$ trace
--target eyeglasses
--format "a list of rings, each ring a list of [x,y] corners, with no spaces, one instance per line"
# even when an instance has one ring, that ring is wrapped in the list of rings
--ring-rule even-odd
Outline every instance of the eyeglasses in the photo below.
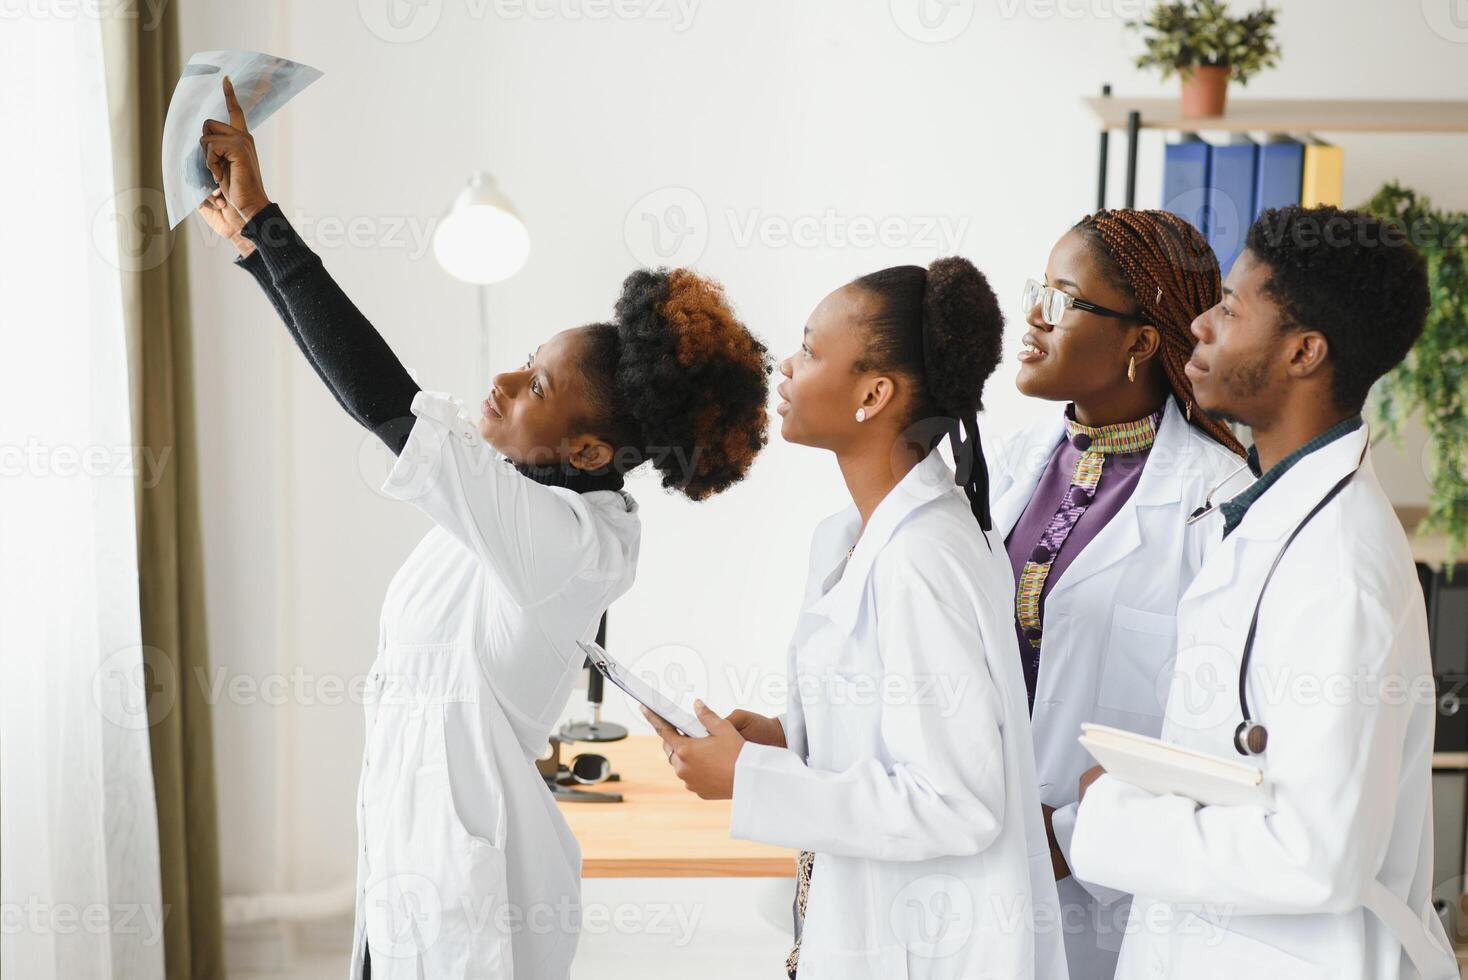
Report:
[[[1120,319],[1140,320],[1145,319],[1135,314],[1118,312],[1077,298],[1056,288],[1029,278],[1024,286],[1023,311],[1026,315],[1039,303],[1044,322],[1051,326],[1057,326],[1067,310],[1072,307],[1087,312]]]

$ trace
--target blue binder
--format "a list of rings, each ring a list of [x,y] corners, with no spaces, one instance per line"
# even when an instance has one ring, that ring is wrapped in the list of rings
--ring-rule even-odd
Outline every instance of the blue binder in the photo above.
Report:
[[[1207,195],[1210,161],[1209,144],[1189,133],[1180,142],[1168,143],[1165,147],[1163,174],[1162,207],[1189,222],[1206,235]]]
[[[1266,209],[1283,207],[1299,203],[1303,168],[1304,145],[1299,141],[1286,137],[1276,137],[1259,145],[1255,181],[1255,218]]]
[[[1248,229],[1255,216],[1254,185],[1258,154],[1258,145],[1243,136],[1230,143],[1210,146],[1210,172],[1207,195],[1206,237],[1218,260],[1221,275],[1226,277],[1237,256],[1243,249]]]

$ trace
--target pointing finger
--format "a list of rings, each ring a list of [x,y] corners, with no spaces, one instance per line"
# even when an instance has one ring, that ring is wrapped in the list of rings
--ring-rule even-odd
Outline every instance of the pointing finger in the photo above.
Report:
[[[240,106],[233,88],[231,81],[227,75],[223,78],[223,88],[226,106],[229,112],[230,124],[241,131],[247,131],[247,125],[244,112]]]

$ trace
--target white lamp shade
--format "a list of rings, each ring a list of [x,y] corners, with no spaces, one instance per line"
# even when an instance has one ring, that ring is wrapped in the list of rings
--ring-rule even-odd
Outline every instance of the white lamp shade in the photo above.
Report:
[[[528,230],[512,205],[488,174],[476,173],[466,188],[458,194],[448,214],[438,223],[433,236],[434,254],[441,266],[454,277],[475,284],[491,284],[508,279],[522,268],[528,257],[530,246]]]

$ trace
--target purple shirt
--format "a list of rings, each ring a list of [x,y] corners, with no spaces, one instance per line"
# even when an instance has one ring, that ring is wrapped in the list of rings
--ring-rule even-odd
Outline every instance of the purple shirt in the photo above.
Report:
[[[1148,450],[1135,453],[1108,453],[1092,501],[1078,519],[1055,556],[1041,593],[1040,606],[1042,622],[1046,598],[1074,559],[1115,516],[1134,491],[1146,462]],[[1081,452],[1068,438],[1063,438],[1050,457],[1028,504],[1006,540],[1006,547],[1017,584],[1027,562],[1070,487]],[[1016,621],[1016,629],[1029,699],[1032,707],[1036,690],[1039,656]]]

